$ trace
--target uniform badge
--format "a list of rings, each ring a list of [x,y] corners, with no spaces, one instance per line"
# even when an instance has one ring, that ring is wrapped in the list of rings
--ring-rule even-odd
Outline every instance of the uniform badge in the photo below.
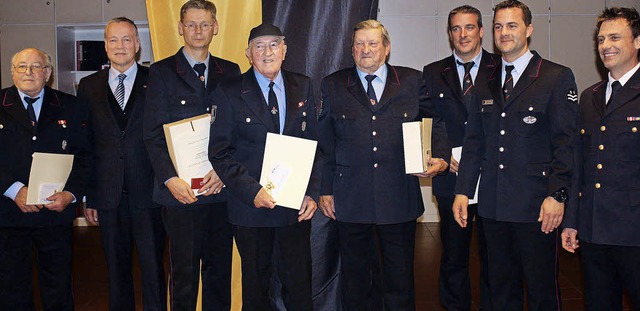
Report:
[[[370,102],[373,107],[376,103],[377,102],[373,99],[370,99]]]
[[[304,132],[306,129],[306,121],[303,121],[301,125],[301,130]]]
[[[67,141],[65,140],[63,140],[61,146],[62,150],[66,150],[67,146]]]
[[[59,125],[61,125],[62,128],[66,128],[67,127],[66,124],[67,123],[66,120],[59,120],[57,121]]]
[[[574,89],[570,89],[567,94],[567,99],[573,102],[577,102],[578,101],[578,97],[577,93]]]
[[[493,101],[492,99],[488,99],[486,100],[482,100],[482,106],[486,106],[493,105]]]
[[[210,124],[213,124],[215,121],[217,114],[217,105],[212,105],[211,108],[211,112],[210,110],[211,117]]]
[[[630,122],[636,121],[640,121],[640,117],[636,116],[635,117],[633,116],[629,116],[628,118],[627,116],[627,121]]]
[[[300,108],[304,106],[306,104],[302,101],[301,100],[298,104],[298,108]]]
[[[523,122],[527,124],[533,124],[537,122],[537,118],[532,116],[527,116],[523,118]]]
[[[271,112],[272,115],[276,115],[278,112],[277,108],[276,107],[272,107]]]

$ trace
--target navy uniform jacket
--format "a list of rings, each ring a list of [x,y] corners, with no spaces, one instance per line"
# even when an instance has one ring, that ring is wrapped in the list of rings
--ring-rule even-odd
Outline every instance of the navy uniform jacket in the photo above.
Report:
[[[473,197],[478,176],[482,172],[479,189],[478,213],[484,218],[512,222],[537,222],[542,202],[546,197],[563,188],[570,190],[573,167],[573,149],[578,107],[575,80],[570,69],[543,59],[534,51],[533,57],[517,82],[509,99],[505,103],[502,92],[501,70],[497,70],[489,79],[489,91],[480,89],[472,112],[469,117],[455,193]]]
[[[606,80],[593,85],[582,92],[580,100],[580,117],[576,164],[577,176],[563,226],[577,229],[581,241],[599,244],[629,246],[640,246],[640,163],[640,71],[639,69],[623,87],[609,105],[605,105]]]
[[[0,154],[0,188],[3,193],[15,182],[19,181],[28,186],[32,157],[33,152],[65,154],[74,154],[72,171],[63,190],[73,193],[78,203],[85,194],[89,172],[90,158],[89,141],[86,106],[78,105],[74,96],[45,87],[44,97],[37,127],[34,129],[16,87],[13,86],[0,91],[0,99],[2,103],[0,109],[0,145],[3,150]],[[0,196],[0,227],[37,227],[68,224],[76,217],[75,204],[71,204],[61,213],[44,208],[35,213],[23,213],[10,198]],[[38,189],[28,189],[33,191]]]
[[[145,95],[149,68],[138,65],[138,69],[131,94],[127,103],[125,111],[128,116],[126,128],[121,129],[110,105],[117,105],[114,100],[108,81],[109,75],[109,68],[99,71],[80,80],[78,91],[78,102],[89,107],[93,149],[91,181],[86,203],[90,208],[101,209],[117,209],[124,189],[129,193],[129,201],[132,208],[153,208],[159,206],[152,202],[153,184],[153,172],[147,151],[142,140],[142,118],[145,100]]]
[[[169,123],[211,112],[212,101],[211,96],[220,81],[240,75],[239,65],[210,55],[208,67],[208,73],[206,90],[203,89],[202,84],[197,75],[186,59],[181,48],[176,54],[153,64],[150,68],[148,86],[143,119],[144,139],[147,150],[152,159],[152,164],[156,180],[153,193],[154,202],[169,206],[181,206],[182,204],[176,200],[164,184],[168,179],[177,175],[169,155],[164,134],[163,125]],[[203,204],[224,201],[224,195],[211,195],[209,196],[199,196],[196,204]]]
[[[235,225],[254,227],[273,227],[293,225],[297,222],[298,210],[277,206],[272,209],[254,207],[253,200],[262,187],[259,183],[267,133],[279,133],[272,119],[266,102],[254,74],[253,67],[242,75],[221,83],[214,95],[214,105],[217,105],[217,114],[211,130],[209,155],[214,168],[231,192],[228,196],[228,207],[229,221]],[[307,76],[281,70],[284,80],[286,99],[286,114],[283,135],[303,138],[318,141],[317,117],[311,82]],[[322,162],[317,150],[311,175],[306,194],[317,201],[318,197]]]
[[[451,152],[446,145],[446,130],[442,121],[429,105],[420,72],[409,68],[386,65],[389,71],[382,96],[376,106],[371,105],[356,71],[356,66],[333,73],[322,80],[323,107],[320,116],[320,146],[326,161],[323,173],[321,195],[334,195],[336,218],[341,222],[376,224],[393,224],[411,221],[422,215],[424,210],[420,187],[418,178],[405,173],[402,127],[402,123],[415,121],[425,117],[434,117],[433,137],[432,141],[433,157],[449,160]]]
[[[425,80],[427,95],[432,103],[437,112],[442,118],[446,124],[447,136],[447,145],[449,149],[462,146],[466,127],[468,114],[462,92],[454,56],[453,55],[438,61],[434,62],[424,67],[423,72],[423,79]],[[488,78],[500,70],[500,57],[483,50],[482,55],[474,85],[475,89],[487,87]],[[451,173],[448,170],[433,179],[433,194],[437,196],[450,197],[454,195],[456,179],[456,173]]]

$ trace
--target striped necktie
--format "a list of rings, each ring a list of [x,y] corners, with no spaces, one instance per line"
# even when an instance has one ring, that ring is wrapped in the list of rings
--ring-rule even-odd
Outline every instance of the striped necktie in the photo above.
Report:
[[[124,84],[123,82],[127,75],[123,74],[119,74],[118,77],[119,80],[114,95],[118,104],[123,111],[125,110],[125,106],[126,104],[124,98],[125,100],[125,91]]]

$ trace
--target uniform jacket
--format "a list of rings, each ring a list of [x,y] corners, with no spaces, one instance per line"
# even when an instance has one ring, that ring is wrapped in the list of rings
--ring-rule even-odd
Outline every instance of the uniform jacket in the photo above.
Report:
[[[84,194],[87,184],[86,178],[89,174],[90,156],[86,106],[79,105],[74,96],[52,89],[46,86],[41,110],[36,128],[32,127],[31,122],[16,87],[14,86],[0,90],[0,99],[2,103],[0,107],[0,144],[3,150],[0,154],[0,188],[4,193],[14,182],[19,181],[28,186],[32,157],[33,152],[41,152],[74,155],[72,171],[63,190],[71,192],[79,203]],[[10,198],[0,196],[0,227],[37,227],[67,224],[75,218],[75,204],[71,204],[61,213],[48,210],[44,208],[36,213],[23,213]]]
[[[211,112],[211,96],[220,81],[240,75],[239,65],[210,55],[208,67],[208,82],[205,90],[193,69],[188,62],[180,49],[176,54],[153,64],[150,69],[143,123],[145,145],[149,154],[152,158],[152,164],[156,179],[153,194],[153,201],[163,205],[182,206],[171,194],[164,184],[168,179],[177,175],[169,155],[162,125],[191,117]],[[196,204],[212,203],[224,200],[224,195],[213,195],[209,196],[199,196]]]
[[[640,232],[638,225],[640,221],[640,131],[640,69],[631,78],[623,87],[609,105],[604,104],[607,81],[602,81],[584,90],[581,95],[578,142],[576,148],[576,168],[577,174],[563,226],[578,229],[579,238],[583,241],[599,244],[629,246],[640,246]]]
[[[125,111],[128,117],[125,129],[120,127],[111,107],[116,103],[108,83],[109,69],[105,69],[81,79],[78,90],[78,100],[81,105],[87,105],[90,113],[90,121],[92,136],[92,168],[90,188],[87,198],[87,205],[92,208],[99,209],[114,209],[118,206],[124,189],[129,193],[130,207],[135,208],[151,208],[159,206],[152,202],[153,184],[153,172],[147,151],[142,140],[142,119],[144,108],[148,74],[148,68],[137,64],[138,68],[131,95],[126,105]]]
[[[423,67],[423,77],[426,86],[427,94],[437,112],[442,118],[446,124],[447,136],[447,144],[449,149],[462,146],[466,127],[468,114],[462,92],[454,56],[453,55]],[[489,77],[500,71],[500,57],[483,50],[482,55],[474,85],[475,89],[482,88],[486,88]],[[447,171],[433,179],[433,195],[440,196],[450,197],[454,195],[456,179],[456,174]]]
[[[334,73],[323,79],[322,84],[323,104],[319,122],[320,126],[320,147],[326,159],[323,174],[321,194],[334,196],[336,215],[337,219],[343,222],[377,224],[395,224],[414,220],[422,214],[424,210],[420,187],[418,178],[405,173],[403,141],[402,134],[402,123],[419,120],[423,117],[434,117],[432,148],[434,157],[450,160],[450,153],[446,145],[446,130],[442,121],[429,105],[420,72],[409,68],[387,65],[388,75],[382,96],[375,106],[371,105],[356,71],[356,67],[344,69]]]
[[[507,101],[503,100],[502,90],[501,71],[497,69],[489,79],[488,92],[479,88],[474,112],[470,114],[466,132],[456,189],[456,193],[473,197],[478,176],[482,172],[479,189],[478,213],[483,217],[500,221],[519,222],[536,222],[544,199],[561,188],[570,189],[573,167],[573,149],[578,107],[575,80],[569,68],[542,59],[537,53],[533,52],[533,57],[517,82],[511,95]]]
[[[236,225],[254,227],[271,227],[292,225],[297,222],[298,210],[277,206],[273,209],[255,207],[253,201],[262,186],[259,184],[267,132],[278,133],[279,131],[272,119],[252,68],[240,76],[222,83],[214,93],[214,103],[217,107],[217,116],[212,126],[209,155],[214,168],[230,191],[228,198],[228,207],[229,221]],[[286,97],[286,115],[283,135],[298,137],[318,141],[317,117],[311,82],[306,76],[282,70]],[[317,201],[319,190],[322,161],[317,150],[311,177],[305,194]]]

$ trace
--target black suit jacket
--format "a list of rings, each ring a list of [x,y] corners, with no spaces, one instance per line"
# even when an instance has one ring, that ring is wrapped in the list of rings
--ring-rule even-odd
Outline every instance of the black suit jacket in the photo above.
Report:
[[[386,64],[388,71],[386,83],[382,96],[374,108],[371,104],[356,71],[356,67],[344,69],[327,76],[322,82],[323,105],[319,120],[320,128],[320,147],[326,160],[324,168],[321,194],[334,196],[336,216],[339,221],[355,223],[382,224],[395,224],[414,220],[422,214],[424,210],[418,177],[405,173],[402,123],[420,120],[424,117],[434,117],[432,142],[433,156],[450,160],[451,150],[446,147],[446,130],[443,123],[427,99],[420,72],[413,69]]]
[[[124,189],[129,193],[129,200],[131,208],[153,208],[159,205],[152,203],[153,181],[153,172],[147,151],[142,140],[142,121],[149,68],[138,65],[138,69],[131,94],[127,103],[125,111],[128,115],[126,127],[121,129],[111,107],[112,103],[109,98],[113,96],[108,83],[109,69],[99,71],[80,80],[78,91],[78,101],[89,108],[92,139],[92,170],[90,188],[87,198],[87,205],[92,208],[99,209],[116,209],[119,203]]]
[[[253,67],[241,76],[222,83],[214,94],[214,103],[217,107],[217,117],[212,126],[209,153],[214,168],[231,192],[228,198],[229,221],[236,225],[255,227],[271,227],[292,225],[297,222],[298,210],[277,206],[273,209],[255,208],[253,201],[262,186],[259,184],[267,132],[280,133],[272,119],[263,95],[256,80]],[[286,114],[283,135],[318,140],[317,117],[311,81],[306,76],[282,70],[286,97]],[[317,150],[311,177],[305,194],[317,200],[319,191],[322,160]]]
[[[502,91],[501,70],[496,70],[494,75],[489,77],[489,90],[478,89],[478,96],[468,122],[456,188],[456,193],[473,197],[478,176],[482,172],[479,189],[478,213],[483,217],[501,221],[537,223],[542,202],[548,196],[562,188],[570,189],[573,169],[573,149],[578,107],[575,80],[571,69],[543,59],[534,51],[534,55],[514,87],[512,94],[506,102],[503,98]]]
[[[153,200],[159,204],[177,206],[182,205],[171,194],[164,184],[166,180],[177,175],[169,155],[162,125],[206,113],[211,113],[212,100],[211,95],[220,81],[240,75],[239,65],[210,55],[207,85],[205,89],[186,59],[181,48],[176,54],[153,64],[150,68],[144,116],[144,138],[146,147],[153,160],[152,164],[156,179],[153,194]],[[217,202],[224,199],[224,195],[212,195],[210,196],[199,196],[196,204],[203,204]]]
[[[607,81],[602,81],[584,90],[581,95],[578,142],[576,148],[576,179],[567,209],[566,216],[563,226],[578,229],[579,240],[597,244],[631,246],[640,246],[640,232],[638,225],[640,219],[640,69],[625,84],[609,104],[605,104]]]
[[[86,107],[78,104],[74,96],[52,89],[46,86],[41,110],[38,120],[38,124],[35,129],[31,126],[31,122],[16,87],[14,86],[0,90],[0,99],[2,103],[0,110],[0,145],[4,149],[0,154],[0,188],[2,192],[6,191],[14,182],[19,181],[28,186],[32,157],[33,152],[39,152],[63,154],[73,154],[74,158],[72,170],[64,189],[72,193],[79,202],[85,193],[89,173],[90,157],[87,120],[88,115]],[[36,227],[67,224],[75,218],[75,205],[71,204],[61,213],[50,211],[45,208],[36,213],[23,213],[10,198],[0,196],[0,227]]]
[[[449,149],[462,146],[468,117],[468,113],[463,96],[454,56],[453,55],[438,61],[434,62],[424,67],[423,72],[423,78],[425,81],[427,95],[432,104],[445,123],[447,132],[447,144]],[[475,89],[482,88],[487,88],[488,78],[500,70],[500,57],[483,50],[482,55],[474,85]],[[456,179],[456,174],[447,171],[433,179],[433,194],[437,196],[442,196],[449,197],[454,195]]]

